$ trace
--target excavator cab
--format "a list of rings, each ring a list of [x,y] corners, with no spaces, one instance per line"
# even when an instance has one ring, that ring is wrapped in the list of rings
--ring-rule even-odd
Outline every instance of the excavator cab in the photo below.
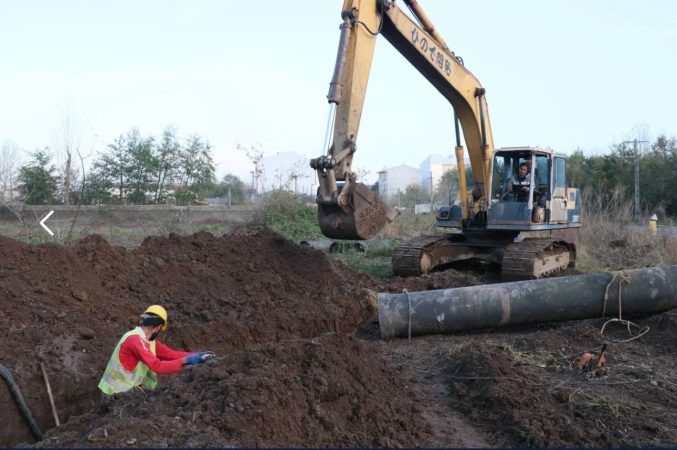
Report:
[[[566,161],[564,157],[544,149],[525,147],[512,147],[514,148],[497,149],[494,155],[492,166],[492,177],[491,198],[488,213],[488,229],[513,229],[522,231],[559,228],[563,224],[574,227],[579,220],[580,201],[578,201],[578,189],[566,188]]]

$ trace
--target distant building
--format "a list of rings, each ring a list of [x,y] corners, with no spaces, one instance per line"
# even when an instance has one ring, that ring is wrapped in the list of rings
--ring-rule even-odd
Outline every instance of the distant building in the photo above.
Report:
[[[393,199],[400,193],[404,193],[408,185],[419,185],[421,176],[420,170],[407,165],[400,165],[391,168],[387,168],[378,172],[379,196],[385,199]]]
[[[6,202],[10,202],[13,200],[21,197],[21,193],[17,190],[12,190],[7,187],[3,188],[4,187],[0,187],[0,201]]]
[[[439,155],[430,155],[420,164],[420,186],[427,192],[431,192],[431,188],[436,188],[443,175],[456,167],[456,160],[452,157],[446,157]]]
[[[257,177],[252,173],[251,185],[257,193],[280,189],[286,190],[300,194],[312,194],[312,190],[316,190],[318,186],[316,179],[316,172],[310,168],[308,158],[293,152],[280,152],[274,155],[262,158],[260,175]]]
[[[430,203],[422,203],[420,204],[415,204],[414,207],[414,213],[417,214],[431,213],[433,210],[433,205]]]
[[[222,197],[214,197],[204,198],[203,202],[205,202],[210,206],[230,206],[228,203],[228,198],[229,197],[226,196]]]

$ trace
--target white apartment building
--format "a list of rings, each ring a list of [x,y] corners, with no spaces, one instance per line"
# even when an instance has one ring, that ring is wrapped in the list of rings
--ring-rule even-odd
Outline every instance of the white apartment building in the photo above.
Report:
[[[440,155],[430,155],[420,164],[420,184],[424,191],[429,192],[433,189],[436,188],[444,174],[456,167],[456,162],[455,157],[447,157]]]
[[[400,193],[404,193],[409,185],[420,185],[421,174],[419,169],[406,165],[400,165],[390,168],[386,168],[378,172],[379,196],[385,199],[392,199]]]

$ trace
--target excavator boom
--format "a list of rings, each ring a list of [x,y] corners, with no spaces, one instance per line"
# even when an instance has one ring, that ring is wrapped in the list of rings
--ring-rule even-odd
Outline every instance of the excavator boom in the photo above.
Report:
[[[323,233],[329,237],[344,239],[365,239],[374,235],[398,214],[388,207],[365,186],[357,181],[352,169],[352,159],[355,152],[358,131],[377,35],[381,34],[450,101],[459,120],[467,143],[475,182],[475,199],[485,198],[485,180],[489,177],[493,145],[484,90],[477,79],[466,69],[448,48],[416,2],[410,0],[406,2],[423,25],[417,24],[392,2],[381,0],[346,0],[343,6],[341,32],[335,67],[328,96],[329,102],[336,105],[332,142],[326,156],[311,160],[311,167],[317,170],[319,181],[318,205],[320,223]],[[460,174],[463,165],[463,148],[459,144],[456,151]],[[460,197],[465,204],[464,217],[468,218],[471,213],[465,200],[468,194],[461,192]]]

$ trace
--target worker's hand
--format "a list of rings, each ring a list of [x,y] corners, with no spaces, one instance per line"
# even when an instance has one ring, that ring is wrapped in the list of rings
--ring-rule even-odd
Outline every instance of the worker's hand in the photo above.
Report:
[[[200,353],[193,353],[185,357],[186,359],[186,363],[189,365],[197,365],[203,362],[202,358]]]
[[[200,357],[202,361],[203,362],[213,358],[216,356],[214,352],[212,351],[201,351],[203,352],[199,352]]]
[[[189,365],[197,365],[215,357],[215,353],[211,351],[201,351],[203,352],[198,352],[190,354],[191,355],[186,356],[186,363]]]

